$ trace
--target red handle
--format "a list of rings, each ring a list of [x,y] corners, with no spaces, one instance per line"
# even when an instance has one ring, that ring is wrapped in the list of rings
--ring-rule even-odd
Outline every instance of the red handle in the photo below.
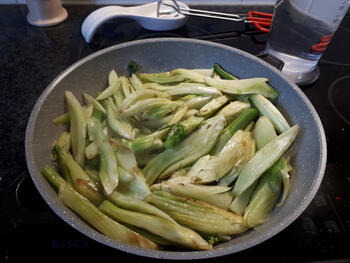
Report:
[[[252,11],[248,12],[248,21],[254,25],[258,30],[265,33],[269,33],[269,28],[271,25],[271,23],[273,15],[269,13],[260,12],[256,11]]]
[[[260,22],[251,22],[258,30],[265,33],[269,33],[270,32],[269,28],[271,24],[272,23]],[[266,26],[268,27],[263,27]]]
[[[248,17],[252,17],[257,16],[264,17],[270,20],[270,22],[273,16],[273,14],[262,12],[255,11],[251,11],[249,12],[248,13]]]

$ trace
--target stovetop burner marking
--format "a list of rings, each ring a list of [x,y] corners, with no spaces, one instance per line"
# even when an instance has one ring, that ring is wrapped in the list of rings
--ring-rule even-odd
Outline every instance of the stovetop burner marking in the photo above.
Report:
[[[350,79],[350,75],[346,76],[344,76],[335,80],[331,85],[328,91],[328,98],[331,105],[334,109],[336,113],[337,113],[339,117],[349,125],[350,125],[350,122],[337,107],[335,102],[334,101],[332,96],[334,88],[336,87],[338,83],[346,79]],[[350,90],[350,87],[349,88]]]

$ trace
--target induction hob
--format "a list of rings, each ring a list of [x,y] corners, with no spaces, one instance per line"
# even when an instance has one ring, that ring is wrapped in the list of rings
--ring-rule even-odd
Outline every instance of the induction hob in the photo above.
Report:
[[[206,40],[220,43],[241,49],[255,55],[260,54],[264,49],[267,39],[266,35],[244,24],[196,17],[190,17],[184,27],[170,32],[154,32],[143,29],[134,21],[127,19],[112,20],[102,26],[96,33],[92,43],[86,45],[80,33],[80,27],[83,20],[97,6],[66,6],[70,18],[64,23],[54,27],[38,28],[29,25],[25,20],[26,10],[25,6],[0,6],[0,29],[4,28],[4,34],[0,38],[0,47],[6,51],[0,61],[3,67],[0,77],[4,84],[0,93],[7,98],[0,104],[2,128],[1,155],[3,170],[0,177],[0,262],[14,262],[23,257],[28,260],[55,260],[59,259],[97,262],[115,260],[139,262],[153,262],[157,260],[134,256],[102,245],[81,234],[55,215],[43,200],[34,186],[26,169],[24,153],[24,130],[31,110],[37,98],[54,77],[71,64],[93,52],[119,43],[141,39],[159,37],[182,37]],[[350,164],[349,159],[350,131],[350,16],[347,14],[319,64],[320,76],[316,82],[307,86],[301,87],[316,109],[325,128],[328,147],[328,158],[325,176],[319,190],[311,204],[297,220],[280,233],[259,245],[244,251],[215,259],[201,260],[211,262],[222,262],[242,260],[252,261],[265,259],[270,262],[350,262]],[[251,6],[195,6],[212,10],[244,14],[251,10]],[[254,10],[273,12],[271,6],[260,6]],[[2,18],[8,14],[10,19]]]

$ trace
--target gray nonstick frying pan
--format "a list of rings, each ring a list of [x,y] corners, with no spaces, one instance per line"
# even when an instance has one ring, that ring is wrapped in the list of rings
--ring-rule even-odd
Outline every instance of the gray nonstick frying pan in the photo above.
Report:
[[[27,127],[25,145],[27,163],[29,171],[37,189],[55,213],[70,225],[87,236],[101,243],[119,250],[138,255],[156,258],[171,259],[195,259],[215,257],[230,254],[249,248],[266,240],[280,232],[295,220],[307,207],[317,192],[325,170],[326,160],[326,143],[324,131],[319,118],[313,106],[300,89],[283,77],[279,71],[256,57],[234,48],[223,45],[200,40],[173,38],[157,38],[130,42],[113,46],[89,55],[71,66],[59,75],[46,89],[40,97],[33,109]],[[152,251],[131,246],[114,241],[108,238],[94,229],[70,210],[59,200],[55,191],[44,178],[40,172],[45,165],[50,163],[49,158],[53,141],[59,136],[63,129],[54,125],[51,120],[65,112],[64,91],[69,89],[82,101],[82,91],[93,94],[104,89],[108,82],[108,74],[111,69],[115,69],[118,74],[126,74],[128,64],[132,59],[142,66],[142,72],[157,72],[170,70],[176,68],[209,68],[217,63],[240,78],[267,77],[272,85],[281,93],[276,103],[291,124],[300,124],[300,133],[288,153],[292,157],[291,162],[294,169],[291,178],[291,187],[290,192],[283,206],[275,208],[270,217],[264,224],[234,238],[230,241],[216,246],[211,251]]]

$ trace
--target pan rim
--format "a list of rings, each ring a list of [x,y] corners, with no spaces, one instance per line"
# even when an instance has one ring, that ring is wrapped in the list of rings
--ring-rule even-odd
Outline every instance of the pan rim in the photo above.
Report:
[[[151,258],[183,260],[181,259],[199,259],[223,256],[244,250],[259,244],[280,232],[292,223],[303,212],[313,199],[322,181],[326,166],[327,154],[327,149],[325,133],[322,123],[314,107],[304,93],[298,87],[283,76],[279,71],[269,64],[246,52],[226,45],[211,42],[203,40],[180,38],[153,38],[149,39],[137,40],[115,45],[95,52],[76,62],[67,68],[56,77],[46,88],[42,93],[35,104],[29,118],[26,129],[25,136],[25,153],[28,170],[35,185],[41,195],[55,213],[62,219],[75,229],[98,242],[128,253]],[[270,69],[280,76],[299,96],[308,107],[317,127],[320,146],[320,154],[319,158],[320,164],[317,170],[317,175],[312,182],[310,190],[306,195],[296,210],[295,210],[279,224],[271,229],[271,231],[249,242],[244,242],[239,246],[224,248],[214,248],[213,250],[205,251],[174,252],[170,251],[154,251],[124,244],[124,243],[112,240],[92,228],[88,232],[85,228],[81,229],[74,218],[70,217],[56,205],[57,200],[52,200],[40,183],[36,178],[34,160],[32,153],[32,140],[34,132],[34,128],[37,120],[37,116],[46,98],[60,81],[78,67],[100,55],[106,53],[119,49],[149,43],[155,43],[159,42],[183,42],[202,45],[212,46],[242,55],[262,64]]]

